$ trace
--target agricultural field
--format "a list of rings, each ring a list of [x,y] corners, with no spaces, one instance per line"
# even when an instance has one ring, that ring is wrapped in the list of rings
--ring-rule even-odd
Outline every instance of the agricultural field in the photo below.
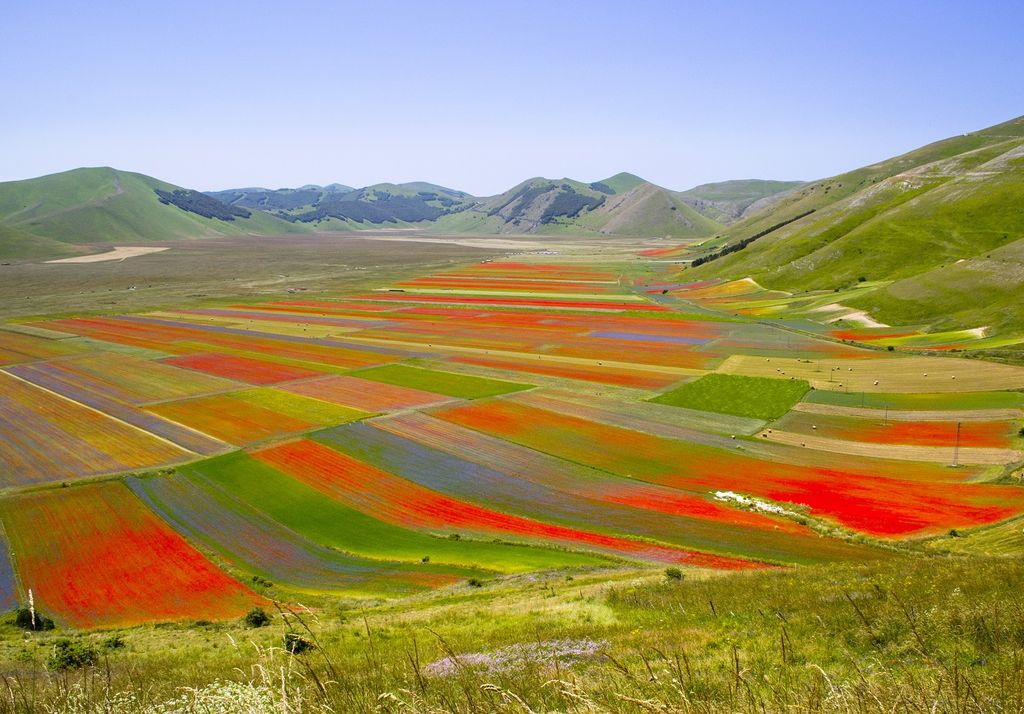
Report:
[[[727,374],[709,374],[650,400],[656,403],[682,407],[703,411],[718,412],[761,419],[776,419],[784,415],[806,394],[810,386],[805,380],[752,377]]]
[[[45,315],[0,329],[0,519],[14,559],[0,570],[0,602],[23,605],[28,592],[66,628],[124,627],[141,622],[232,619],[256,602],[302,603],[325,609],[334,603],[383,602],[504,584],[545,572],[573,579],[671,566],[693,574],[887,561],[899,554],[1014,548],[1013,524],[1024,515],[1024,490],[1019,486],[1024,367],[940,356],[883,343],[917,333],[913,329],[836,327],[787,302],[765,322],[766,301],[788,301],[744,281],[679,287],[634,254],[582,258],[530,256],[455,265],[335,292],[159,306],[158,310]],[[129,569],[174,568],[164,590],[133,582]],[[209,581],[202,597],[181,599],[197,578]],[[30,538],[30,522],[54,522],[46,537]],[[961,425],[957,469],[949,467],[957,423]],[[126,562],[110,561],[116,548],[132,548]],[[91,574],[68,589],[78,568]]]
[[[38,607],[62,623],[76,627],[120,627],[144,622],[239,616],[261,599],[215,566],[133,495],[123,483],[108,482],[13,496],[0,501],[0,510],[24,595],[31,588]]]

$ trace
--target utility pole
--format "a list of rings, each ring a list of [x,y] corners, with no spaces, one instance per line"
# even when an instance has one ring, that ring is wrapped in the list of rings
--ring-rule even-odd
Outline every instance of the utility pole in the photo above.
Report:
[[[953,458],[952,467],[958,467],[958,459],[960,443],[961,422],[957,422],[956,434]]]

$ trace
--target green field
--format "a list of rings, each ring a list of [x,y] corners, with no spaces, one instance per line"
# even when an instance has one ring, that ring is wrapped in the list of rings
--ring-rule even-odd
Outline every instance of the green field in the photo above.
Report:
[[[426,369],[398,364],[392,364],[360,370],[351,374],[360,378],[393,385],[412,388],[458,398],[473,399],[489,397],[529,389],[532,385],[523,384],[456,373]]]
[[[1009,391],[1001,392],[971,392],[924,394],[849,393],[821,390],[813,390],[804,397],[805,402],[847,407],[886,408],[898,410],[942,410],[1005,409],[1024,408],[1024,392]]]
[[[774,419],[782,416],[811,389],[805,380],[787,380],[733,375],[709,374],[649,400],[656,403],[760,419]]]

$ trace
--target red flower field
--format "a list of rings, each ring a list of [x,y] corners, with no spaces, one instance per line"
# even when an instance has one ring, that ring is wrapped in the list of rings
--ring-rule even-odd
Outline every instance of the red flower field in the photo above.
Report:
[[[0,502],[0,512],[8,532],[23,590],[32,589],[38,607],[61,622],[76,627],[122,627],[144,622],[195,619],[221,619],[239,616],[261,599],[219,570],[140,502],[122,482],[105,483],[19,495]]]
[[[594,547],[626,557],[723,569],[739,569],[759,567],[756,563],[739,559],[700,553],[544,523],[495,511],[448,497],[361,462],[316,442],[301,439],[253,453],[256,458],[300,480],[355,509],[404,527],[437,529],[457,527],[485,533],[510,534],[528,538],[559,541],[569,545]]]

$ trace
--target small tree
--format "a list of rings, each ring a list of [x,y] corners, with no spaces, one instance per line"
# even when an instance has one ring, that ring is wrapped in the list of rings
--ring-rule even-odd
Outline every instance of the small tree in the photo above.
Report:
[[[15,625],[21,629],[38,631],[51,630],[55,627],[53,620],[48,618],[38,611],[34,612],[29,608],[19,608],[15,613]]]
[[[683,574],[679,568],[674,567],[670,567],[665,569],[665,575],[667,579],[672,580],[681,581],[683,578]]]

